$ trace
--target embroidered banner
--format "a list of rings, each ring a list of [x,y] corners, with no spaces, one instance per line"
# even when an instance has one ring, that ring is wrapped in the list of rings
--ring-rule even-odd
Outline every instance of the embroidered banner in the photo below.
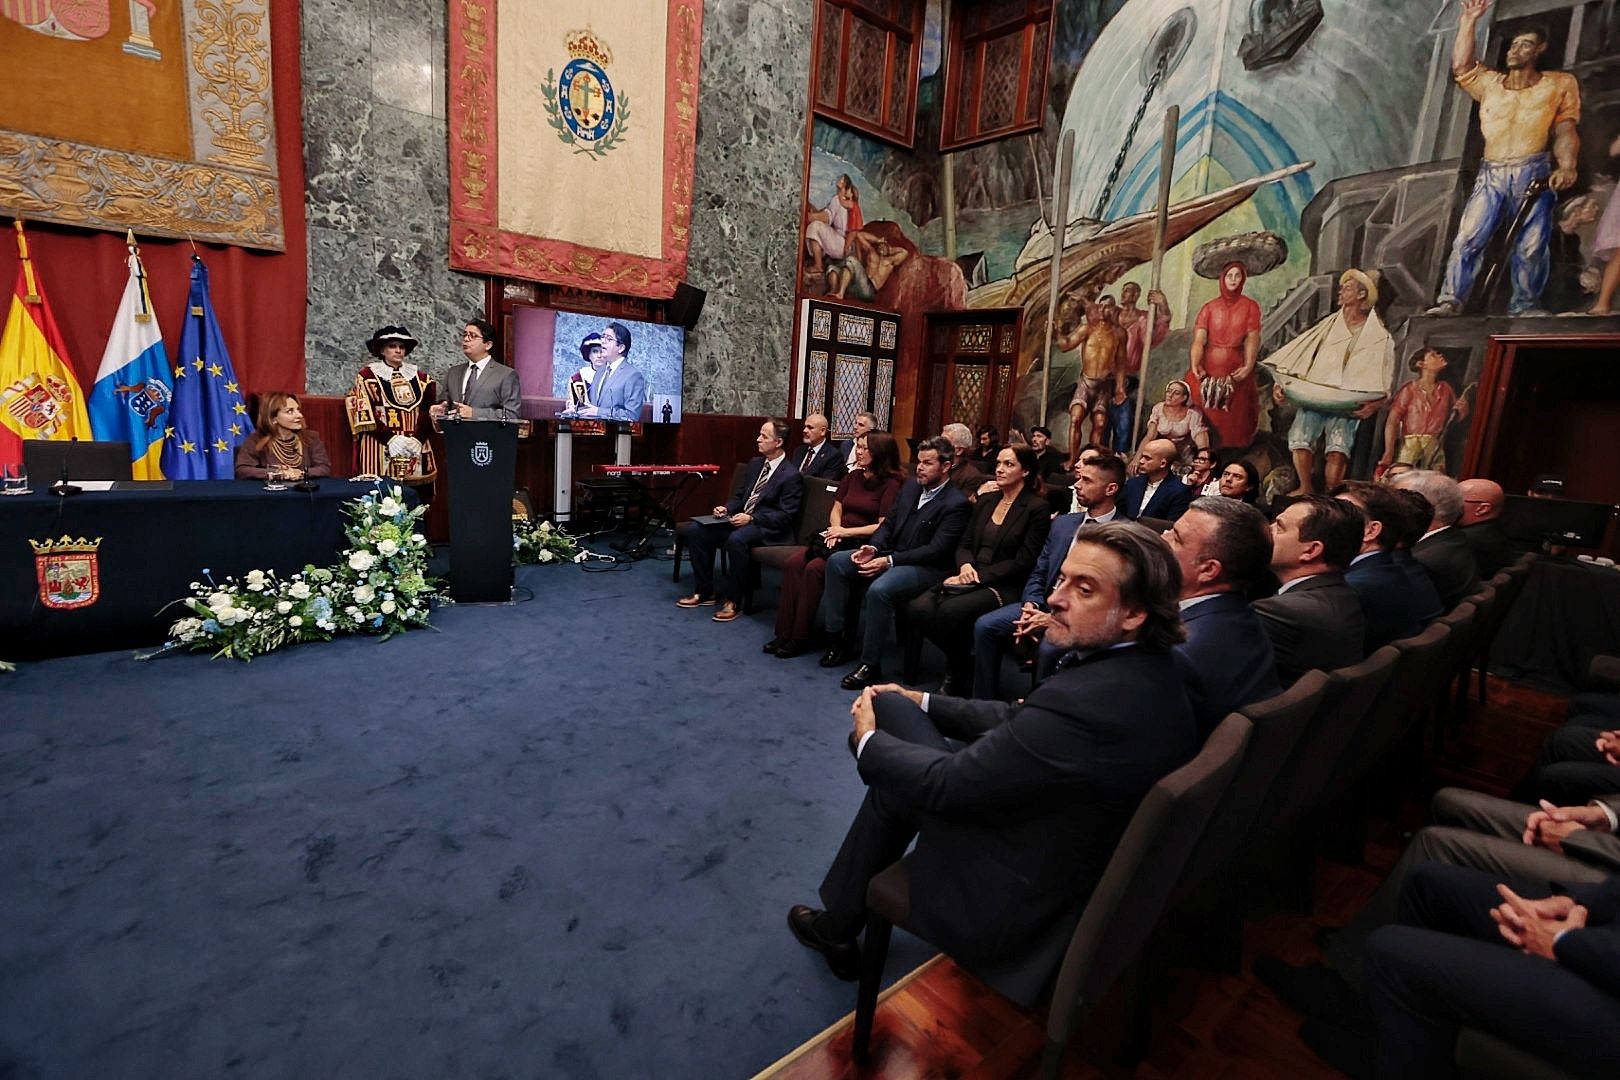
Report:
[[[451,267],[600,291],[660,298],[670,297],[684,276],[689,241],[702,9],[701,0],[597,0],[584,20],[578,6],[509,0],[463,0],[450,8],[450,31]]]
[[[161,4],[151,0],[0,0],[0,56],[6,57],[8,91],[0,97],[0,212],[78,226],[207,240],[280,251],[285,247],[271,77],[272,44],[267,0],[188,0]]]

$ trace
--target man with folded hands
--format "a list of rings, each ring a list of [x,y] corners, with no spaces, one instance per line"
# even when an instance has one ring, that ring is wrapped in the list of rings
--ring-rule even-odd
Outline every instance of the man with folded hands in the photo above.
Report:
[[[1067,651],[1056,672],[1020,705],[949,698],[886,685],[869,688],[854,702],[851,742],[867,794],[819,891],[825,911],[797,905],[788,914],[790,928],[800,943],[822,954],[836,976],[853,980],[860,971],[858,936],[865,924],[867,885],[917,841],[909,861],[909,927],[1011,999],[1027,1005],[1039,998],[1057,971],[1080,913],[1144,794],[1161,778],[1193,757],[1198,745],[1195,721],[1170,651],[1184,637],[1176,602],[1180,584],[1176,561],[1163,539],[1133,522],[1114,522],[1080,531],[1064,559],[1061,582],[1047,600],[1053,617],[1046,639]]]

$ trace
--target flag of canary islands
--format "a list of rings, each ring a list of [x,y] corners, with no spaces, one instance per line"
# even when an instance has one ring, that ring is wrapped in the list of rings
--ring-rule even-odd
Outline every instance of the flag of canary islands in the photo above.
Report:
[[[152,309],[145,271],[132,232],[127,239],[129,276],[89,400],[89,418],[97,440],[128,441],[131,448],[132,474],[135,479],[162,479],[161,453],[166,432],[171,431],[172,379],[168,356]]]
[[[234,477],[234,451],[252,432],[253,428],[211,300],[207,267],[199,256],[193,254],[187,309],[172,372],[174,376],[171,433],[164,441],[161,459],[164,475],[171,480],[196,479],[226,479]]]
[[[14,222],[19,258],[18,276],[4,328],[0,333],[0,464],[22,464],[22,441],[31,439],[64,440],[92,437],[84,397],[70,366],[67,350],[31,259],[21,220]]]

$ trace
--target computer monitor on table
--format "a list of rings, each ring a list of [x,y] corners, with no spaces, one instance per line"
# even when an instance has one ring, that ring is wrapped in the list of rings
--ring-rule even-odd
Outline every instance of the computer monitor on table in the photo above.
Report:
[[[66,474],[69,480],[96,480],[127,481],[132,479],[131,444],[126,441],[85,441],[25,440],[23,446],[24,464],[34,489],[41,489],[55,483]]]

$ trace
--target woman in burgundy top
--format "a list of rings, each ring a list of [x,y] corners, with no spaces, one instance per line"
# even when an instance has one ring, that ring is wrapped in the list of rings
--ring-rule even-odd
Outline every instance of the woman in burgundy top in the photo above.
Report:
[[[763,649],[785,660],[808,651],[815,616],[822,596],[828,553],[841,547],[856,547],[873,533],[890,510],[903,480],[896,441],[889,433],[873,431],[856,438],[856,468],[845,476],[836,494],[828,528],[820,536],[822,541],[793,556],[784,569],[774,638]]]

